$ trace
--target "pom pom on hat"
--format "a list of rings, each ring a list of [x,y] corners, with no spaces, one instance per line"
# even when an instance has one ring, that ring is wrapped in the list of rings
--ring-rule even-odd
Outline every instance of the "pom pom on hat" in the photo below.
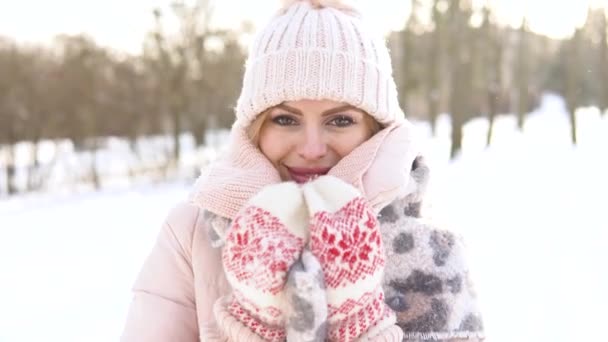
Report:
[[[334,8],[343,11],[359,13],[355,5],[355,1],[351,0],[350,1],[346,0],[281,0],[282,9],[283,11],[290,7],[296,3],[305,2],[309,3],[311,7],[316,9],[325,8]]]

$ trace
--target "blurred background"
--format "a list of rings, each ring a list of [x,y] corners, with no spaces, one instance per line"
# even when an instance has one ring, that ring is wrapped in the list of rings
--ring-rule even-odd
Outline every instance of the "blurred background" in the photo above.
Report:
[[[210,0],[52,1],[0,2],[0,341],[118,341],[131,296],[130,288],[168,210],[185,197],[201,169],[223,152],[240,86],[248,44],[257,27],[274,14],[279,1]],[[608,305],[608,278],[603,261],[608,259],[608,221],[606,217],[608,184],[608,0],[542,0],[360,0],[360,4],[371,22],[386,38],[391,51],[400,100],[408,118],[418,126],[433,173],[427,204],[427,215],[446,228],[461,231],[470,246],[470,264],[476,283],[490,341],[605,341],[605,309]]]

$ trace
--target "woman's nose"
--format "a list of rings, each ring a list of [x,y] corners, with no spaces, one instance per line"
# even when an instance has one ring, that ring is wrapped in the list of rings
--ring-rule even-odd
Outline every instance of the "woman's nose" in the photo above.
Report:
[[[326,155],[327,151],[327,145],[324,140],[323,135],[321,131],[317,129],[307,129],[303,134],[303,136],[299,144],[298,149],[298,153],[303,159],[312,160],[316,160],[321,158]]]

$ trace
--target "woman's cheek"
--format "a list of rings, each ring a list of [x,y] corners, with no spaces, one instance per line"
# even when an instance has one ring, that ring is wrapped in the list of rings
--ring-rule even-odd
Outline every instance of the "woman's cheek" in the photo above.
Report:
[[[263,154],[274,164],[278,163],[279,159],[281,158],[285,151],[289,141],[289,138],[274,129],[273,131],[269,131],[262,135],[260,141],[260,148]]]

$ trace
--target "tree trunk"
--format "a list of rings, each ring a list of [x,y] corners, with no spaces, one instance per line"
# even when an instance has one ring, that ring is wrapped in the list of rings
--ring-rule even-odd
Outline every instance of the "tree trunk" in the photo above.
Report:
[[[27,190],[30,191],[38,190],[41,185],[39,174],[40,176],[40,165],[37,158],[38,152],[38,146],[39,142],[37,138],[32,143],[32,150],[31,152],[33,156],[33,164],[29,167],[27,175]]]
[[[450,159],[454,159],[459,152],[461,151],[462,147],[462,133],[463,123],[455,117],[452,117],[452,124],[451,141],[452,141],[450,153]]]
[[[569,116],[571,128],[571,141],[575,146],[577,143],[576,125],[577,126],[575,113],[577,106],[578,108],[580,91],[579,87],[581,75],[579,69],[580,64],[579,47],[580,40],[583,35],[579,28],[574,34],[568,42],[566,72],[566,83],[565,87],[566,91],[566,102],[569,113]]]
[[[29,168],[27,176],[27,187],[28,191],[33,191],[38,190],[41,188],[43,181],[41,177],[41,166],[38,160],[38,155],[39,145],[44,135],[44,126],[42,118],[48,117],[43,112],[36,110],[31,111],[36,114],[30,125],[29,125],[32,131],[31,140],[32,138],[32,147],[33,165]]]
[[[462,52],[460,59],[459,64],[455,65],[453,71],[454,73],[452,81],[451,112],[452,131],[451,135],[452,141],[450,156],[451,159],[455,158],[457,154],[461,151],[462,143],[462,134],[463,126],[467,118],[470,114],[471,102],[471,89],[472,85],[471,74],[471,67],[470,60],[467,61],[466,52]]]
[[[571,108],[569,109],[570,127],[571,139],[573,144],[576,145],[577,143],[577,124],[575,114],[576,109],[575,108]]]
[[[433,17],[435,24],[435,30],[432,35],[432,46],[430,53],[428,67],[428,74],[430,78],[430,82],[427,99],[428,101],[429,119],[431,127],[432,135],[436,137],[436,123],[440,108],[441,92],[441,66],[443,27],[443,22],[437,6],[438,6],[437,1],[435,1],[433,9]]]
[[[451,83],[450,106],[450,110],[452,126],[452,131],[451,135],[452,139],[450,158],[452,159],[461,151],[462,143],[462,128],[467,119],[471,116],[473,84],[473,71],[471,54],[474,53],[474,48],[476,43],[474,35],[471,34],[471,28],[468,24],[470,19],[470,2],[466,1],[455,1],[450,4],[450,11],[452,26],[450,32],[451,36],[450,53],[450,67],[452,74]]]
[[[607,23],[606,16],[603,17],[602,24],[600,27],[601,32],[600,37],[600,75],[602,75],[599,80],[601,92],[600,97],[600,101],[601,111],[604,113],[608,113],[608,27]]]
[[[488,129],[486,139],[486,147],[490,146],[492,141],[495,118],[497,110],[497,99],[498,95],[496,91],[490,90],[488,93]]]
[[[15,185],[15,179],[16,171],[14,153],[15,144],[8,144],[8,155],[6,169],[6,186],[7,192],[9,196],[17,193],[17,189]]]
[[[137,147],[137,140],[135,132],[131,131],[128,139],[130,152],[134,155],[136,160],[134,164],[129,166],[128,171],[128,177],[130,182],[132,183],[136,180],[138,175],[136,170],[139,169],[141,162],[141,156]]]
[[[179,109],[175,109],[172,111],[173,125],[173,137],[174,143],[173,148],[174,146],[173,153],[173,161],[176,168],[178,164],[179,166],[181,145],[180,144],[181,124],[182,116]]]
[[[523,131],[525,117],[529,109],[528,96],[529,98],[528,89],[528,46],[527,41],[528,31],[526,19],[523,20],[519,33],[518,61],[517,76],[518,85],[517,107],[517,126],[520,131]]]
[[[435,137],[437,134],[437,122],[439,107],[438,98],[438,90],[433,90],[429,95],[429,100],[428,98],[429,106],[429,118],[431,129],[432,136]]]
[[[98,160],[97,162],[98,157],[99,145],[99,137],[93,137],[94,144],[93,145],[91,165],[91,169],[92,183],[95,190],[99,190],[101,187],[101,179],[98,166]]]
[[[488,73],[488,80],[489,82],[487,95],[488,113],[488,130],[486,140],[486,147],[490,146],[493,138],[495,118],[499,108],[499,99],[503,91],[503,79],[502,75],[503,65],[503,55],[504,47],[500,31],[489,24],[487,28],[489,30],[487,34],[488,42],[488,46],[494,47],[489,51],[488,51],[490,58],[486,59],[486,69]]]

